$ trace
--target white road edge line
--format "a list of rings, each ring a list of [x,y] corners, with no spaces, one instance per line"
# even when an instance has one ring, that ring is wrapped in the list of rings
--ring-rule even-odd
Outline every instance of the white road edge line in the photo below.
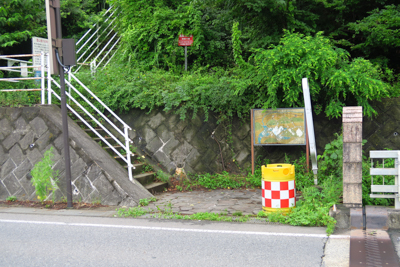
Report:
[[[275,236],[298,237],[307,237],[322,238],[326,238],[329,236],[322,234],[311,234],[289,233],[284,233],[262,232],[238,231],[216,230],[194,229],[177,228],[157,227],[138,226],[124,225],[118,225],[96,224],[75,223],[57,222],[36,221],[14,220],[4,220],[0,219],[0,223],[10,223],[33,224],[51,225],[70,226],[93,227],[116,228],[132,229],[149,230],[170,231],[187,232],[210,233],[231,234],[254,235]],[[351,237],[348,235],[330,235],[329,238],[334,239],[348,239]]]

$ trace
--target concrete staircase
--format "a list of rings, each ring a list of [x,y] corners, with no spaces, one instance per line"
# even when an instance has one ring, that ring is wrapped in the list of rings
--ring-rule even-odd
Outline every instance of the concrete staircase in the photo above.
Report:
[[[132,165],[136,168],[132,170],[133,174],[133,178],[145,187],[149,192],[153,194],[157,192],[165,191],[168,186],[168,182],[161,182],[156,180],[156,173],[154,170],[155,168],[144,160],[141,155],[134,151],[132,151],[135,155],[131,159]],[[69,115],[90,137],[105,150],[110,154],[110,160],[114,159],[127,170],[128,167],[124,160],[118,156],[116,156],[112,149],[105,144],[98,136],[81,121],[77,118],[70,112]],[[99,127],[97,127],[94,129],[116,149],[122,154],[125,155],[124,149],[119,145],[110,137],[108,137],[103,129]],[[92,120],[81,114],[80,114],[88,123]]]

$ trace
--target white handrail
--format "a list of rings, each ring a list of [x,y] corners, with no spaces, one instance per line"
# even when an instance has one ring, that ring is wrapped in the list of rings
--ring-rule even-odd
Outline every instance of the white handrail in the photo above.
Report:
[[[115,17],[110,23],[100,34],[88,48],[89,50],[93,44],[101,37],[104,33],[112,24],[116,19]],[[98,28],[86,42],[81,46],[76,53],[78,54],[86,45],[91,39],[101,28]],[[81,58],[87,51],[85,51],[78,60],[78,62]],[[112,30],[116,27],[114,25],[114,28]],[[108,36],[107,34],[106,36]]]
[[[77,45],[82,41],[87,34],[89,34],[89,33],[97,23],[96,23],[92,25],[92,28],[91,28],[80,38],[76,44]],[[112,6],[108,7],[110,8],[102,15],[104,16],[111,10]]]
[[[103,125],[86,109],[73,97],[71,95],[69,92],[65,92],[66,95],[81,109],[97,124],[111,137],[122,147],[124,147],[124,144],[116,137]],[[89,123],[79,115],[76,116],[91,129],[98,136],[112,149],[115,150],[113,151],[119,155],[117,156],[123,157],[115,148],[108,144],[107,140],[104,139],[95,129],[91,127],[90,123]],[[59,88],[61,87],[60,86],[52,77],[52,82]],[[73,108],[71,106],[67,105],[67,106],[72,112]],[[125,162],[127,162],[128,161],[124,158]],[[133,153],[129,151],[130,154],[134,154]],[[74,109],[74,114],[76,115]]]
[[[101,23],[94,24],[92,28],[88,30],[80,40],[76,43],[77,47],[77,54],[79,54],[77,59],[78,65],[76,69],[74,69],[73,73],[77,73],[84,65],[88,65],[90,59],[92,65],[98,58],[102,59],[99,64],[95,63],[95,69],[101,66],[100,64],[104,62],[106,58],[111,52],[104,52],[107,47],[112,44],[115,37],[115,34],[108,42],[99,53],[99,51],[105,41],[115,30],[117,26],[115,22],[119,13],[118,14],[118,9],[111,11],[111,7],[110,7],[104,15],[105,15],[110,11],[110,13],[104,21],[100,24]],[[101,26],[94,30],[94,26]],[[105,64],[106,66],[114,55]],[[115,43],[112,47],[113,50],[116,45]],[[100,39],[104,40],[99,44]],[[84,41],[83,45],[79,45],[79,44]],[[95,53],[95,57],[93,60],[92,58]]]
[[[135,168],[133,165],[129,164],[129,162],[127,158],[126,160],[122,154],[121,154],[102,136],[85,120],[79,115],[79,113],[74,110],[71,106],[67,104],[67,108],[73,112],[75,116],[76,116],[91,130],[105,143],[121,158],[127,163],[129,167]],[[68,97],[76,104],[85,111],[85,113],[89,114],[87,110],[79,104],[77,100],[71,96],[68,92],[65,92]],[[115,135],[110,134],[110,138],[111,137],[116,141],[123,147],[125,146],[120,144],[122,143],[114,136]],[[53,78],[52,81],[56,86],[60,88],[60,86]],[[53,93],[60,101],[61,99],[62,98],[53,91]],[[104,129],[102,125],[95,119],[94,119],[97,123],[98,124]],[[133,153],[129,151],[129,155],[133,155]]]
[[[112,50],[118,43],[120,41],[121,37],[118,38],[118,39],[111,47],[100,61],[97,65],[101,65],[101,64],[103,61],[108,55]]]
[[[111,137],[120,147],[124,149],[126,153],[125,156],[123,155],[113,146],[84,119],[69,105],[66,106],[75,114],[75,116],[79,119],[91,130],[117,155],[127,164],[128,168],[128,176],[130,181],[133,181],[132,168],[135,169],[135,168],[131,163],[131,158],[134,154],[130,150],[129,146],[132,141],[129,137],[128,132],[131,128],[123,121],[110,109],[78,79],[71,73],[69,73],[69,77],[73,79],[81,86],[112,115],[116,119],[123,125],[124,129],[122,132],[110,119],[97,109],[95,105],[86,97],[73,85],[65,78],[65,83],[80,97],[87,103],[109,124],[125,139],[125,144],[124,144],[102,124],[74,98],[72,97],[71,93],[67,92],[66,91],[66,95],[85,113],[99,126],[105,131],[107,135]],[[50,81],[48,90],[50,95],[49,98],[49,104],[51,104],[51,94],[54,94],[59,100],[60,98],[51,87],[51,81],[60,89],[60,85],[50,76],[49,77]]]
[[[77,79],[75,75],[71,73],[71,77],[75,80],[90,94],[111,114],[125,127],[126,127],[131,130],[131,127],[128,125],[121,119],[106,105],[94,94],[78,79]]]
[[[97,59],[103,52],[108,46],[117,35],[117,34],[116,32],[113,36],[107,43],[103,48],[98,54],[95,58],[94,61],[98,60]]]
[[[84,64],[87,60],[88,59],[96,52],[99,47],[99,45],[96,45],[98,46],[94,49],[93,50],[83,61]],[[79,62],[79,61],[94,44],[94,42],[95,42],[100,38],[98,37],[88,48],[78,59],[77,61]],[[116,27],[114,25],[114,28],[105,36],[107,37],[111,32],[112,34],[112,30]],[[81,64],[75,72],[76,73],[82,66]]]
[[[86,104],[87,103],[99,114],[116,130],[122,135],[124,135],[124,133],[117,127],[101,112],[84,96],[68,81],[66,79],[66,84],[70,86],[81,98],[85,100]],[[98,123],[96,119],[88,112],[85,109],[85,113]],[[111,135],[111,133],[109,133],[107,129],[102,127],[107,133]],[[124,146],[122,145],[124,144],[120,143],[121,146]],[[82,107],[81,107],[82,109],[84,108]]]
[[[119,49],[119,46],[114,52],[107,62],[106,62],[102,68],[103,69],[104,69],[115,55],[116,53]]]

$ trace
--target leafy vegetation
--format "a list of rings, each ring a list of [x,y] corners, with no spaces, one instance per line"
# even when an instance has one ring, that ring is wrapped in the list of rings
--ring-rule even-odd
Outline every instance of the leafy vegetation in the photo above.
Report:
[[[3,50],[3,54],[29,54],[30,40],[33,36],[40,37],[47,37],[46,13],[45,8],[45,0],[3,0],[0,9],[0,46]],[[63,20],[63,33],[64,37],[77,37],[83,30],[88,28],[96,21],[100,19],[96,13],[105,6],[104,0],[60,0],[61,8],[61,16]],[[23,47],[28,50],[23,53],[17,50]]]
[[[327,233],[330,234],[334,231],[336,220],[329,216],[329,209],[335,204],[339,203],[343,188],[341,180],[332,176],[327,178],[320,184],[322,188],[321,192],[318,188],[312,186],[303,188],[302,191],[302,199],[296,202],[296,207],[292,208],[291,211],[286,214],[276,212],[268,214],[269,221],[275,222],[286,223],[292,225],[315,226],[327,226]]]
[[[156,198],[154,197],[146,199],[140,199],[139,202],[139,206],[148,206],[151,202],[155,202],[156,200]]]
[[[10,196],[6,198],[6,201],[10,202],[14,202],[17,201],[17,197],[15,196]]]
[[[44,153],[44,156],[41,161],[37,162],[31,172],[32,177],[31,181],[33,186],[35,187],[37,197],[42,203],[46,198],[52,192],[53,202],[55,197],[54,192],[58,187],[57,182],[58,184],[58,171],[59,170],[55,171],[51,168],[54,164],[53,157],[54,159],[53,147],[52,147]]]

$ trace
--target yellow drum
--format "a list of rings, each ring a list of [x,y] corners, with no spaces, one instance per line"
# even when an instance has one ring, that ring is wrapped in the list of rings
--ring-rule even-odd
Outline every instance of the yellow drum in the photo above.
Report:
[[[266,212],[273,212],[277,211],[288,212],[290,208],[295,207],[296,201],[295,174],[295,169],[294,165],[288,164],[269,164],[266,166],[262,165],[262,200],[263,210]]]

